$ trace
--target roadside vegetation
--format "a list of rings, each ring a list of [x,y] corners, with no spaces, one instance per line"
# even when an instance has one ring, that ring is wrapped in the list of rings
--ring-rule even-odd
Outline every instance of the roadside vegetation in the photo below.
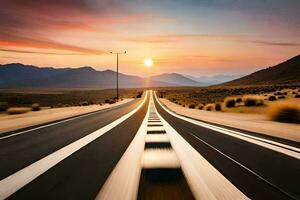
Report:
[[[20,114],[25,113],[31,111],[38,111],[43,109],[64,107],[75,106],[103,105],[104,103],[113,104],[117,102],[115,98],[116,93],[116,89],[96,90],[32,90],[16,90],[0,89],[0,113],[15,114]],[[120,89],[119,92],[121,100],[125,98],[141,98],[143,91],[142,89]]]
[[[281,101],[283,102],[278,102],[271,105],[268,111],[268,115],[271,120],[280,122],[295,123],[300,123],[300,106],[298,101],[298,103],[293,101]]]
[[[193,109],[198,109],[208,111],[234,112],[241,113],[248,113],[267,114],[271,120],[284,122],[299,123],[299,107],[300,103],[298,99],[300,96],[299,86],[284,87],[282,86],[274,87],[276,86],[266,86],[264,87],[260,87],[216,88],[176,88],[162,89],[158,90],[158,94],[161,98],[165,98],[176,104]],[[288,103],[292,101],[294,103]]]

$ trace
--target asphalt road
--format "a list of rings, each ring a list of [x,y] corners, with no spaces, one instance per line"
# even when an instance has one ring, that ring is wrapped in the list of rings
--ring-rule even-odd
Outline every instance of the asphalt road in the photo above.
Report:
[[[97,194],[112,170],[130,143],[137,131],[146,113],[147,112],[147,101],[142,108],[132,116],[94,141],[73,154],[9,197],[9,199],[93,199]],[[141,99],[116,108],[96,113],[92,115],[86,116],[37,130],[32,131],[12,137],[0,140],[0,180],[55,151],[79,139],[112,122],[137,107],[141,103]]]
[[[251,199],[300,199],[299,181],[300,179],[300,161],[296,159],[266,148],[217,132],[185,121],[175,117],[166,112],[155,100],[155,104],[158,111],[163,118],[186,140],[206,159],[233,184]],[[235,162],[224,155],[228,156],[252,171],[255,175],[239,165]],[[268,183],[262,179],[262,178],[268,181]]]
[[[239,190],[251,199],[300,199],[299,181],[300,177],[300,163],[298,159],[286,155],[218,132],[180,119],[168,113],[154,100],[158,112],[178,133]],[[42,174],[13,194],[7,199],[85,199],[94,199],[99,191],[135,136],[146,114],[148,107],[149,97],[142,107],[130,117],[66,158]],[[38,129],[32,130],[22,134],[2,139],[0,134],[0,180],[6,178],[31,164],[72,143],[113,122],[135,109],[142,103],[142,99],[111,109],[98,112]],[[10,132],[4,135],[14,134]]]

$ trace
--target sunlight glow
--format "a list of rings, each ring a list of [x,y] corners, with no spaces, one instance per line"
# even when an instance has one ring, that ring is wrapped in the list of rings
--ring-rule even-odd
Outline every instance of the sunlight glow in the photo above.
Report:
[[[148,58],[149,59],[144,60],[144,64],[146,67],[150,67],[154,64],[153,63],[152,59]]]

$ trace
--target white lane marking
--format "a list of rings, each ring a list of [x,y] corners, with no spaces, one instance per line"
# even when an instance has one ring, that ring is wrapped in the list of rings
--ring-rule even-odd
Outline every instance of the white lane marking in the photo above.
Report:
[[[130,100],[129,102],[113,107],[103,109],[98,111],[93,111],[95,112],[83,114],[79,116],[72,117],[68,119],[61,120],[57,122],[51,123],[51,122],[48,124],[27,130],[18,132],[17,133],[13,133],[6,136],[1,137],[0,135],[0,140],[8,138],[22,134],[32,131],[38,130],[44,128],[55,125],[66,122],[70,121],[84,117],[100,113],[105,111],[109,111],[109,110],[117,108],[123,105],[125,105],[131,102]],[[1,134],[3,134],[2,132]]]
[[[101,136],[127,119],[137,112],[145,103],[148,96],[148,91],[144,98],[142,103],[132,111],[119,118],[113,122],[94,132],[66,146],[56,151],[28,166],[0,181],[0,199],[4,199],[8,197],[42,174],[66,158],[85,146]]]
[[[250,199],[240,191],[229,181],[216,169],[191,146],[170,124],[162,118],[162,116],[157,112],[170,138],[171,142],[173,148],[177,154],[180,161],[183,172],[196,199],[202,199],[215,200],[220,199],[224,200],[243,199]]]
[[[179,115],[174,113],[166,108],[161,103],[157,98],[156,94],[155,97],[157,101],[164,110],[175,117],[197,125],[228,135],[257,145],[276,151],[295,158],[300,160],[300,148],[293,147],[288,145],[269,140],[253,136],[248,135],[237,131],[233,131],[228,129],[219,127],[214,125],[212,125],[202,122],[185,117]]]
[[[143,154],[142,163],[143,168],[146,169],[165,168],[180,168],[180,163],[178,157],[173,149],[163,149],[157,148],[159,149],[146,149]]]
[[[148,141],[148,143],[151,142],[170,142],[170,139],[168,135],[166,134],[147,134],[145,138],[145,142],[147,143]]]
[[[236,164],[253,174],[273,187],[290,197],[292,198],[290,199],[294,199],[291,195],[287,193],[283,190],[277,186],[267,180],[255,172],[248,168],[242,164],[238,162],[229,156],[220,151],[220,150],[209,144],[194,134],[190,132],[187,132],[191,135],[198,140],[202,142],[219,153]]]
[[[138,190],[141,170],[141,162],[142,156],[144,149],[144,139],[146,134],[147,124],[147,119],[149,115],[149,105],[148,108],[147,113],[136,135],[119,161],[116,166],[111,173],[95,199],[98,200],[120,200],[118,199],[126,200],[130,200],[137,199]]]

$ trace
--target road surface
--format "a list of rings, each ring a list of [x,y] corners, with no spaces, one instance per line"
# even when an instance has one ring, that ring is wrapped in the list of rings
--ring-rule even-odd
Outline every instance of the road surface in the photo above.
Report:
[[[143,98],[118,107],[71,119],[4,134],[0,138],[0,199],[134,199],[262,199],[300,199],[299,181],[300,177],[300,145],[296,143],[288,144],[252,136],[240,131],[227,129],[180,116],[164,107],[158,100],[153,92],[146,92]]]

